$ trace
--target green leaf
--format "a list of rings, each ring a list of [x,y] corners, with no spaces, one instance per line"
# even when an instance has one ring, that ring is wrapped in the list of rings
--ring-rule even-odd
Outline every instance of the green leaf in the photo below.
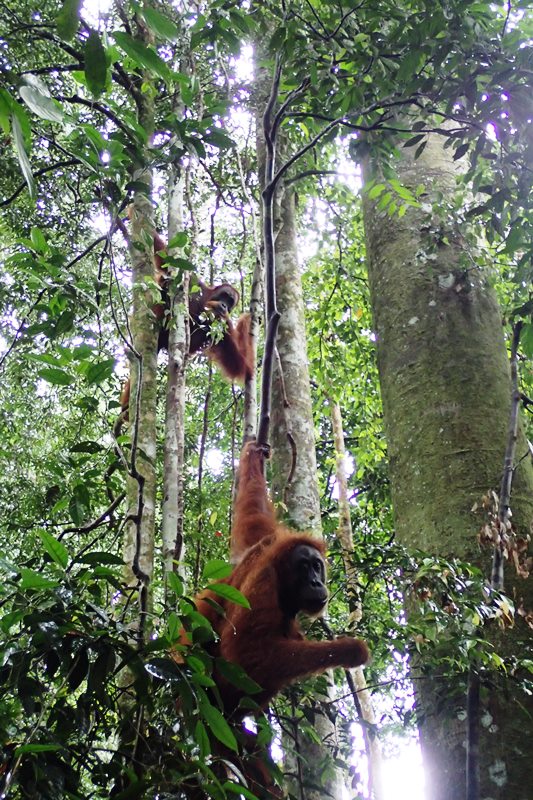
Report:
[[[99,384],[111,377],[114,368],[115,360],[111,358],[90,365],[87,370],[86,375],[86,379],[89,384]]]
[[[425,134],[420,134],[415,136],[411,138],[403,144],[403,148],[408,148],[414,146],[426,138],[426,134],[424,133]]]
[[[375,184],[368,192],[368,196],[371,200],[376,198],[383,192],[385,188],[385,184]]]
[[[218,128],[212,128],[208,133],[204,135],[204,141],[212,145],[221,149],[230,149],[236,147],[235,143],[228,135]]]
[[[85,45],[84,52],[85,70],[84,72],[88,88],[96,98],[105,90],[107,79],[107,62],[105,49],[99,35],[95,32],[91,32]]]
[[[208,727],[216,738],[233,751],[238,753],[238,748],[236,739],[229,725],[219,710],[207,702],[200,703],[199,710]]]
[[[168,66],[159,56],[154,50],[137,41],[127,34],[116,30],[112,35],[116,43],[138,66],[152,71],[168,82],[171,82],[172,77],[171,72]]]
[[[78,28],[79,23],[80,9],[82,4],[82,0],[64,0],[63,5],[56,19],[59,36],[63,39],[68,41],[73,38]]]
[[[220,559],[212,559],[205,564],[203,571],[203,579],[206,581],[217,580],[221,580],[229,576],[232,571],[232,566],[226,562]]]
[[[38,116],[49,121],[62,123],[64,119],[64,112],[57,102],[50,97],[44,94],[33,86],[24,85],[20,87],[20,95],[28,107]]]
[[[93,552],[81,554],[75,558],[76,562],[92,565],[101,564],[123,565],[124,563],[123,559],[112,553],[101,551],[93,551]]]
[[[228,792],[245,797],[248,800],[258,800],[257,796],[247,788],[240,783],[238,784],[231,781],[225,781],[223,785],[223,789]]]
[[[145,6],[142,11],[143,16],[151,30],[159,37],[171,41],[178,39],[180,35],[180,30],[176,24],[165,15],[152,8]]]
[[[187,232],[183,231],[179,231],[171,240],[167,245],[168,249],[175,247],[177,248],[181,248],[185,246],[188,240],[188,236]]]
[[[28,187],[30,198],[35,199],[36,193],[35,188],[35,184],[29,159],[26,150],[21,125],[17,115],[13,114],[11,118],[15,146],[21,170]]]
[[[244,669],[240,665],[227,661],[222,658],[217,658],[216,664],[217,671],[227,680],[233,685],[241,689],[249,694],[254,694],[260,692],[262,687],[249,677]]]
[[[74,381],[74,377],[65,371],[58,368],[51,367],[39,371],[38,373],[39,377],[51,384],[65,386],[71,385]]]
[[[168,633],[169,637],[172,642],[176,642],[180,639],[183,628],[180,618],[178,616],[175,612],[171,612],[168,617],[167,622]]]
[[[521,348],[526,356],[529,358],[533,358],[533,325],[530,323],[528,323],[523,326],[521,333],[520,342]]]
[[[32,244],[35,251],[39,253],[46,253],[48,249],[48,246],[45,238],[41,230],[36,227],[32,227],[30,235]]]
[[[9,134],[10,128],[10,118],[13,108],[13,104],[14,102],[9,93],[4,89],[0,89],[0,125],[6,136]]]
[[[199,719],[195,727],[195,741],[200,749],[200,757],[203,761],[211,754],[211,748],[209,738],[205,727],[202,721]]]
[[[391,179],[390,184],[398,196],[407,201],[411,205],[418,206],[419,204],[415,197],[409,189],[403,185],[396,179]]]
[[[179,680],[182,676],[180,669],[176,662],[168,657],[166,658],[152,658],[145,664],[146,670],[152,675],[161,680],[170,681],[174,680]]]
[[[62,745],[56,744],[39,744],[27,744],[19,746],[15,750],[16,755],[27,753],[55,752],[62,749]]]
[[[57,581],[49,580],[33,570],[26,568],[21,568],[20,571],[21,578],[20,587],[24,589],[35,589],[54,588],[59,585]]]
[[[62,567],[63,569],[66,568],[68,561],[68,552],[64,545],[46,530],[41,529],[37,531],[45,550],[55,563]]]
[[[70,452],[75,453],[85,453],[94,454],[103,450],[103,446],[98,443],[93,441],[81,441],[70,447]]]
[[[250,608],[250,604],[244,595],[234,587],[223,583],[213,583],[208,586],[208,589],[219,596],[245,608]]]
[[[169,587],[174,593],[178,597],[182,597],[184,592],[184,587],[182,582],[179,577],[175,572],[172,572],[167,575],[167,583]]]
[[[454,153],[453,158],[454,161],[459,159],[464,156],[469,149],[470,145],[470,142],[465,142],[456,149]]]

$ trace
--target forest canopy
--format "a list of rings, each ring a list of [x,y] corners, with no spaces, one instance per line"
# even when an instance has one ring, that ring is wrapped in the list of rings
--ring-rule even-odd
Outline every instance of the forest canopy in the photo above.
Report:
[[[526,2],[492,3],[468,0],[328,0],[82,3],[78,0],[0,1],[0,211],[0,476],[0,796],[8,798],[192,798],[265,797],[448,800],[530,800],[533,691],[531,541],[533,477],[530,416],[533,403],[532,19]],[[309,639],[357,636],[369,643],[370,665],[313,677],[283,690],[264,712],[253,698],[260,690],[238,664],[212,656],[214,630],[194,599],[207,585],[225,603],[246,608],[249,599],[225,581],[232,572],[230,536],[241,443],[256,436],[271,448],[267,477],[277,516],[292,529],[324,537],[327,550],[328,617],[303,622]],[[244,694],[269,786],[250,778],[257,755],[245,730],[225,713],[216,684],[221,677]],[[419,739],[427,782],[418,795],[413,774],[392,773],[387,765]],[[219,352],[241,346],[247,313],[256,365]]]

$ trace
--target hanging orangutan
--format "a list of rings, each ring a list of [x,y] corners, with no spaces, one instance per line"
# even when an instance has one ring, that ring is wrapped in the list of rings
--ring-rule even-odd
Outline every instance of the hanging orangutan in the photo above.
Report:
[[[352,668],[365,664],[369,656],[368,648],[362,640],[345,636],[331,641],[311,641],[305,638],[295,617],[300,611],[311,617],[318,617],[325,611],[328,595],[325,579],[324,543],[310,535],[290,531],[277,522],[272,504],[268,498],[264,470],[265,448],[253,441],[244,446],[239,467],[239,479],[232,533],[232,553],[237,563],[230,576],[223,582],[235,587],[248,599],[250,610],[217,595],[208,589],[197,598],[197,608],[210,622],[219,639],[210,649],[211,654],[240,665],[262,689],[253,699],[263,708],[282,689],[293,681],[336,667]],[[238,706],[245,693],[215,673],[214,677],[227,715],[237,718],[245,714]]]
[[[343,637],[330,641],[311,641],[305,638],[295,617],[300,611],[311,617],[318,617],[325,611],[328,595],[325,579],[324,543],[312,536],[291,531],[277,522],[272,504],[268,497],[264,471],[266,449],[252,440],[244,446],[240,461],[232,537],[232,556],[237,563],[229,577],[221,582],[237,588],[248,600],[250,608],[244,608],[207,589],[196,598],[197,610],[209,620],[218,638],[208,649],[211,655],[239,665],[261,688],[252,698],[263,709],[280,690],[294,681],[336,667],[353,668],[366,663],[369,657],[368,647],[361,639]],[[256,796],[273,800],[282,796],[272,779],[268,753],[258,742],[256,736],[243,727],[238,730],[242,751],[238,764],[247,781],[248,787]],[[231,683],[217,670],[215,661],[214,678],[226,717],[239,723],[250,709],[239,704],[247,693]],[[222,759],[221,772],[236,756],[216,741],[213,752]],[[206,800],[199,786],[190,800]],[[184,633],[183,644],[188,641]]]

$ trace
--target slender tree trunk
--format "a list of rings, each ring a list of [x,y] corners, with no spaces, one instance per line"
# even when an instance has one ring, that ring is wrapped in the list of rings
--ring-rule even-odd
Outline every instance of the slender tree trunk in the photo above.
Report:
[[[177,569],[178,562],[182,561],[184,554],[183,519],[183,480],[186,368],[189,349],[189,330],[187,304],[188,296],[189,274],[183,276],[181,284],[172,296],[170,317],[172,321],[169,331],[168,375],[167,384],[164,453],[164,491],[162,524],[163,564],[165,576]],[[184,190],[185,180],[183,168],[178,164],[172,171],[169,198],[169,242],[184,229]]]
[[[276,285],[278,308],[281,314],[277,343],[279,358],[273,375],[271,439],[273,449],[272,466],[272,481],[273,497],[289,524],[298,529],[311,530],[321,535],[321,523],[314,433],[305,329],[303,292],[300,275],[294,209],[294,194],[285,191],[276,213]],[[333,694],[332,675],[327,675],[330,687],[326,697],[317,697],[312,712],[312,724],[320,740],[318,744],[296,729],[294,757],[289,751],[286,761],[289,773],[295,776],[291,781],[291,792],[302,800],[322,800],[326,798],[339,798],[342,794],[342,776],[331,760],[337,749],[337,735],[335,722],[328,713]]]
[[[157,328],[153,312],[153,234],[154,228],[151,199],[152,177],[150,170],[143,165],[134,170],[133,180],[144,185],[144,191],[135,193],[131,211],[130,252],[132,265],[133,303],[131,322],[133,351],[130,355],[131,367],[131,385],[129,409],[132,442],[130,469],[127,485],[128,499],[128,514],[125,528],[124,553],[127,586],[139,588],[140,614],[137,629],[140,642],[146,637],[149,606],[149,586],[153,570],[155,514],[156,402],[157,398]],[[148,93],[140,99],[139,120],[150,142],[154,129],[154,111],[152,102]],[[146,151],[146,163],[150,156]]]
[[[475,240],[464,222],[459,226],[457,208],[453,203],[458,166],[435,135],[416,162],[405,149],[397,166],[400,179],[409,188],[425,185],[425,199],[435,203],[434,211],[410,208],[402,218],[379,211],[376,201],[365,200],[365,220],[369,273],[397,535],[403,544],[442,556],[482,563],[477,536],[482,520],[471,509],[490,488],[498,491],[506,443],[511,394],[508,363],[500,311],[485,271],[477,263],[471,242]],[[533,731],[533,699],[519,691],[510,673],[504,692],[497,690],[492,678],[482,693],[480,740],[481,798],[524,800],[531,797],[531,766],[528,742]],[[427,798],[433,800],[458,800],[465,797],[466,675],[458,675],[453,682],[438,678],[430,664],[421,659],[412,664],[421,677],[416,685],[421,741],[427,769]],[[523,432],[519,434],[512,498],[513,521],[518,530],[528,534],[533,513],[533,475]],[[518,617],[514,628],[498,638],[498,653],[523,657],[531,650],[532,630]],[[532,578],[507,584],[508,592],[532,608]],[[366,178],[382,179],[367,163]]]
[[[346,456],[341,409],[337,403],[331,402],[331,415],[336,458],[336,480],[339,497],[339,536],[345,573],[352,632],[355,636],[357,625],[362,617],[362,610],[357,587],[357,575],[353,566],[352,556],[353,550],[353,536],[347,486]],[[367,687],[364,670],[361,666],[350,671],[357,691],[357,698],[365,740],[368,763],[370,797],[374,800],[384,800],[385,795],[383,784],[381,747],[377,734],[377,722],[370,693]]]
[[[272,392],[271,442],[273,447],[272,466],[273,477],[272,484],[274,502],[283,501],[285,515],[292,526],[321,534],[321,524],[314,433],[306,343],[303,294],[299,268],[293,193],[279,185],[275,206],[275,247],[277,303],[281,316],[277,342],[279,357],[274,373]],[[330,697],[322,705],[318,699],[313,709],[313,724],[321,744],[311,740],[295,727],[292,743],[285,740],[285,764],[292,777],[290,791],[301,800],[321,800],[325,797],[340,798],[342,793],[340,773],[331,759],[331,752],[337,749],[336,723],[327,714]],[[264,189],[265,179],[266,147],[262,127],[263,111],[272,88],[272,76],[264,70],[257,69],[257,154],[260,185]]]
[[[272,410],[271,437],[274,455],[272,488],[274,501],[285,505],[291,525],[299,529],[321,533],[321,522],[315,446],[315,435],[310,392],[310,379],[308,365],[303,293],[297,245],[294,200],[293,192],[280,190],[281,200],[276,210],[276,286],[278,305],[281,314],[277,342],[279,358],[276,362],[272,391]]]
[[[186,371],[188,358],[190,333],[188,312],[189,272],[183,273],[179,286],[175,286],[176,270],[168,267],[170,281],[169,292],[170,300],[167,381],[165,420],[162,527],[163,567],[166,585],[168,575],[175,571],[183,572],[182,566],[184,557],[184,466]],[[184,223],[190,165],[184,166],[181,159],[175,158],[170,172],[168,198],[168,243],[172,242],[176,235],[184,232]],[[180,39],[177,49],[178,57],[176,67],[182,75],[190,73],[190,38],[186,28],[182,27]],[[173,101],[173,112],[178,120],[183,120],[185,108],[179,93]],[[182,256],[181,248],[171,247],[168,255]],[[166,602],[173,600],[166,596]],[[187,9],[182,6],[181,13]]]

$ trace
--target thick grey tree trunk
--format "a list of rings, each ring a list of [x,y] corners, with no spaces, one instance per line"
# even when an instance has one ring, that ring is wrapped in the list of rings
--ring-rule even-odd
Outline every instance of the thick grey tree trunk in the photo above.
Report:
[[[508,360],[501,315],[487,273],[476,261],[473,233],[457,223],[458,213],[453,204],[458,167],[435,135],[417,162],[404,149],[397,169],[401,182],[413,190],[421,183],[426,187],[425,201],[435,204],[434,208],[409,209],[403,218],[378,210],[376,201],[364,201],[368,263],[397,537],[403,544],[441,556],[484,563],[477,537],[483,519],[471,510],[489,488],[498,491],[503,465],[511,397]],[[488,690],[482,694],[480,759],[482,800],[530,800],[532,796],[530,743],[533,730],[533,698],[519,692],[510,676],[505,693]],[[465,700],[461,688],[464,674],[453,682],[441,681],[423,659],[413,666],[422,677],[417,684],[421,742],[427,768],[427,800],[460,800],[465,797]],[[517,461],[511,502],[515,526],[528,534],[533,514],[533,474],[523,433],[517,443]],[[532,632],[519,617],[513,630],[500,637],[497,652],[524,657],[531,650]],[[525,608],[532,608],[532,578],[507,585],[507,591],[525,599]],[[366,180],[382,178],[366,164]]]

